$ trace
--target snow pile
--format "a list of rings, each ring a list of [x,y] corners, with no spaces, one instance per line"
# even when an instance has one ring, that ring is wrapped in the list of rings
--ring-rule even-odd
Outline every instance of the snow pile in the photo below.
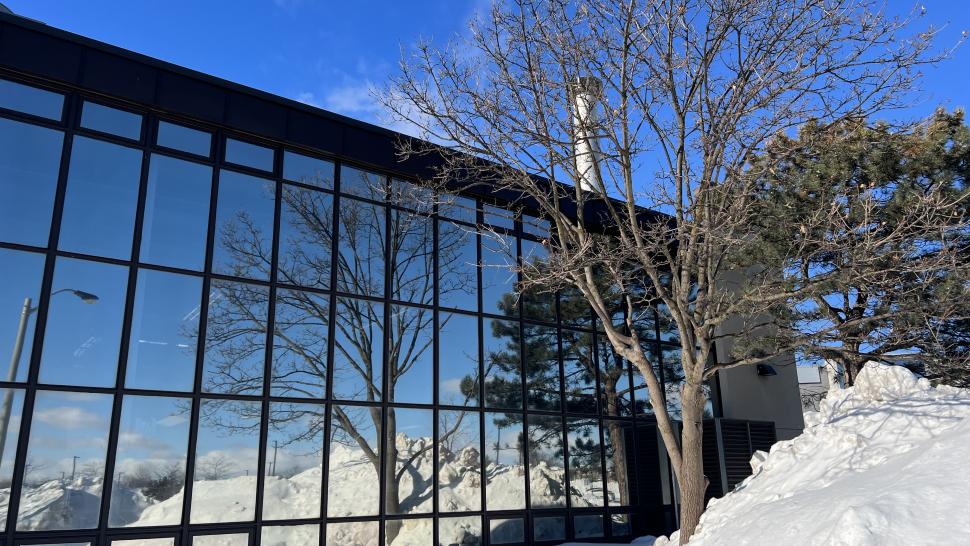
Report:
[[[806,414],[806,430],[800,437],[774,445],[767,457],[752,459],[755,474],[737,486],[734,492],[710,503],[690,544],[696,546],[728,544],[806,546],[812,545],[877,546],[922,544],[953,545],[970,543],[970,509],[966,508],[970,492],[970,391],[943,386],[936,388],[901,367],[869,363],[860,374],[853,388],[831,391],[816,412]],[[675,537],[657,539],[656,546],[678,543]]]

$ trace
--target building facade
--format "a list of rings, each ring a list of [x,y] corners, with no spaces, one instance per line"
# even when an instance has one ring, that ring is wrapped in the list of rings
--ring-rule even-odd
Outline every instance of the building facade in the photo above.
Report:
[[[519,294],[508,263],[542,258],[545,221],[504,207],[510,196],[485,191],[432,200],[415,181],[429,165],[397,161],[395,133],[180,68],[6,14],[0,14],[0,346],[12,354],[0,410],[0,520],[2,544],[239,545],[557,544],[569,539],[627,542],[638,533],[670,529],[676,505],[668,468],[659,447],[643,382],[605,344],[587,307],[570,295]],[[677,333],[661,313],[637,317],[668,393],[678,393]],[[716,384],[710,414],[723,414]]]

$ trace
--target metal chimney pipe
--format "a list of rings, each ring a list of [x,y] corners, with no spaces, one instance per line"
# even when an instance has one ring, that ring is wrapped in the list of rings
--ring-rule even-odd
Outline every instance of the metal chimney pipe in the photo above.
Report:
[[[596,133],[598,121],[597,109],[602,93],[602,84],[600,80],[594,77],[577,77],[573,85],[573,93],[574,107],[573,124],[576,137],[575,150],[575,160],[580,188],[586,191],[599,192],[602,186],[599,171],[597,164],[601,156],[601,151]]]

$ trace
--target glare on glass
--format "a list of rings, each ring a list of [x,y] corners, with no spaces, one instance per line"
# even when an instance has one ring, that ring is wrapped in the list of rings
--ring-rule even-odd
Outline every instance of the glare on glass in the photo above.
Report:
[[[85,101],[82,106],[81,119],[81,127],[115,135],[134,140],[139,140],[141,136],[142,116],[137,114],[91,102]]]
[[[129,527],[179,524],[181,520],[187,449],[190,423],[191,400],[182,398],[139,396],[126,396],[123,401],[119,431],[109,515],[109,525],[116,527]]]
[[[480,425],[481,414],[475,411],[440,410],[438,414],[438,453],[437,470],[439,479],[438,486],[438,496],[439,512],[466,512],[481,510],[481,442]]]
[[[376,296],[384,294],[385,270],[385,207],[342,197],[340,201],[339,216],[339,251],[337,268],[337,289],[343,292]]]
[[[157,145],[205,157],[209,157],[211,153],[211,145],[212,137],[210,133],[176,124],[164,121],[159,121],[156,139]]]
[[[389,320],[390,337],[388,351],[388,388],[387,397],[390,402],[429,404],[433,402],[433,389],[428,388],[433,382],[433,347],[434,313],[432,309],[394,305],[391,309]]]
[[[10,484],[13,477],[13,470],[19,438],[21,416],[23,408],[24,391],[19,389],[0,389],[0,398],[2,398],[3,408],[0,418],[0,440],[3,444],[0,448],[0,483]],[[0,508],[0,531],[4,531],[6,527],[7,512],[9,503],[1,503]]]
[[[283,179],[326,189],[333,189],[335,167],[333,162],[311,157],[285,150],[283,157]]]
[[[67,258],[58,258],[55,267],[42,352],[39,378],[41,383],[86,386],[110,387],[115,386],[128,279],[128,267]]]
[[[231,163],[270,172],[273,170],[274,150],[254,144],[230,138],[226,138],[225,161]]]
[[[391,214],[391,254],[394,261],[391,277],[391,297],[397,300],[432,305],[434,296],[434,221],[426,215],[393,210]]]
[[[335,318],[332,398],[350,400],[381,401],[383,370],[383,335],[384,313],[382,304],[364,300],[341,298],[337,300]]]
[[[161,155],[155,153],[151,158],[145,199],[140,256],[140,261],[162,265],[199,271],[203,269],[205,256],[212,182],[212,167]]]
[[[263,502],[263,520],[273,520],[314,518],[320,518],[323,455],[326,417],[323,405],[314,404],[273,402],[269,405],[268,432],[265,443],[266,463],[264,488],[271,502]]]
[[[478,317],[453,313],[439,313],[438,347],[439,351],[439,377],[438,400],[440,404],[476,406],[480,404],[480,389],[478,343]]]
[[[194,382],[198,341],[199,319],[202,294],[202,278],[142,269],[138,273],[134,305],[132,315],[126,377],[126,386],[133,388],[182,391],[191,391]]]
[[[38,391],[34,403],[17,525],[19,531],[86,529],[97,528],[99,519],[102,486],[113,397],[108,394]],[[72,509],[65,512],[61,503],[36,504],[32,499],[50,498],[51,494],[73,500]]]
[[[438,546],[452,546],[455,544],[459,544],[463,546],[479,546],[483,544],[482,523],[481,516],[470,516],[468,517],[444,517],[439,519],[439,535]]]
[[[438,262],[439,306],[474,311],[478,310],[478,275],[477,234],[472,228],[461,226],[448,221],[439,221]]]
[[[518,544],[525,541],[525,529],[524,520],[519,518],[494,518],[489,521],[489,544],[495,545],[500,544]]]
[[[305,524],[303,525],[273,526],[263,526],[261,529],[261,539],[260,544],[263,546],[294,546],[313,545],[319,543],[320,530],[320,526],[316,524]]]
[[[139,150],[84,137],[77,136],[73,141],[69,171],[58,245],[60,249],[94,255],[128,260],[131,255],[134,223],[140,180],[143,153]]]
[[[519,322],[491,319],[485,319],[483,337],[485,406],[493,408],[521,409],[523,404]]]
[[[528,420],[530,485],[530,502],[532,508],[557,507],[566,507],[566,493],[562,419],[558,416],[530,415]]]
[[[308,292],[279,289],[276,295],[272,368],[271,395],[278,396],[309,398],[324,398],[326,394],[328,359],[329,320],[330,304],[329,296]]]
[[[523,415],[515,413],[486,413],[484,417],[485,421],[485,441],[487,465],[485,469],[486,481],[486,510],[497,510],[525,509],[525,476],[522,470],[526,463],[524,448],[525,444],[523,421]]]
[[[5,381],[26,381],[32,349],[45,258],[42,254],[0,248],[0,262],[3,272],[4,280],[0,287],[0,357],[8,358],[9,366],[2,376]]]
[[[254,520],[255,512],[261,404],[253,401],[202,399],[200,407],[200,417],[196,447],[190,523],[210,523]]]
[[[35,246],[47,246],[50,233],[51,219],[63,144],[63,132],[0,118],[0,191],[4,197],[0,201],[0,240]]]
[[[215,273],[262,280],[269,280],[271,270],[273,230],[275,202],[275,183],[270,180],[229,171],[220,171],[212,268]]]
[[[0,79],[0,107],[40,117],[56,120],[61,120],[64,98],[61,94],[14,82],[8,80]]]
[[[379,488],[372,486],[378,483],[380,464],[380,441],[378,436],[381,414],[380,408],[333,405],[332,410],[331,435],[328,442],[327,517],[371,516],[379,514]],[[346,543],[338,540],[336,544]],[[370,484],[364,488],[361,484]]]
[[[258,394],[262,392],[265,361],[266,339],[269,299],[269,288],[264,286],[220,280],[212,280],[208,297],[208,308],[202,386],[206,392],[237,394]]]
[[[331,281],[331,273],[333,230],[333,199],[332,195],[321,192],[284,184],[281,195],[281,216],[279,230],[278,271],[278,280],[282,283],[323,289],[329,288]]]

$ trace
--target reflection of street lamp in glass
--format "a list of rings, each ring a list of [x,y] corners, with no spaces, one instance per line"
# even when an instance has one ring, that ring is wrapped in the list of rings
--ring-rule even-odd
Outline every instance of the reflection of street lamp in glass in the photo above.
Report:
[[[7,382],[14,382],[18,373],[19,363],[22,353],[26,330],[30,315],[37,311],[38,307],[32,307],[32,299],[28,296],[24,301],[12,355],[8,370]],[[0,410],[0,465],[2,461],[10,418],[10,414],[14,390],[7,387]],[[51,297],[60,293],[71,292],[86,304],[94,304],[99,300],[98,296],[79,290],[66,288],[57,290],[51,293]]]

